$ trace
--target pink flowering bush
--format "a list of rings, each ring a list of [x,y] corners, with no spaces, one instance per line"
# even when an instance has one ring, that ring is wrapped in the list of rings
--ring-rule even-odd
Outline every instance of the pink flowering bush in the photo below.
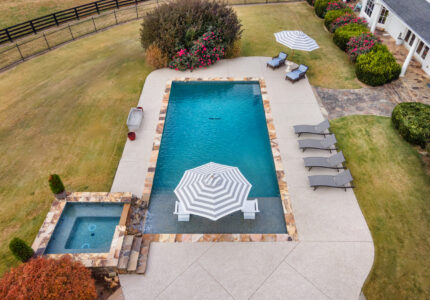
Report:
[[[184,71],[188,69],[192,70],[198,68],[206,67],[212,65],[218,61],[225,56],[225,51],[224,46],[221,35],[219,31],[208,31],[201,36],[194,44],[189,50],[182,48],[176,53],[169,64],[169,67],[176,70]]]
[[[365,33],[355,37],[352,37],[347,44],[347,46],[346,51],[350,59],[354,62],[355,62],[358,56],[362,54],[364,54],[370,52],[375,45],[379,43],[379,41],[373,34],[369,33]]]
[[[349,13],[340,17],[333,21],[330,28],[330,32],[334,32],[340,27],[345,26],[343,25],[353,24],[366,25],[367,27],[367,22],[364,18],[358,17],[354,14]]]
[[[346,4],[345,3],[340,1],[335,1],[337,2],[329,2],[327,7],[326,9],[327,13],[329,11],[336,10],[340,10],[346,8]]]

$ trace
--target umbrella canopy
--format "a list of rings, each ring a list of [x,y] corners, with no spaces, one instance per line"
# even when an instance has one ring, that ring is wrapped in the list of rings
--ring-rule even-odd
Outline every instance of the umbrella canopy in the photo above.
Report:
[[[318,44],[311,38],[307,35],[301,31],[282,31],[274,34],[277,42],[282,44],[294,50],[312,51],[319,48]]]
[[[185,172],[179,184],[174,191],[176,195],[188,213],[201,216],[215,221],[242,208],[247,198],[252,186],[241,173],[237,167],[232,167],[211,162],[204,165],[185,171]]]

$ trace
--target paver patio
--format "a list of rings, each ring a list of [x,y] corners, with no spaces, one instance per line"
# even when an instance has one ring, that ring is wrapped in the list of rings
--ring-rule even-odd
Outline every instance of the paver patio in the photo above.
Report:
[[[307,79],[292,84],[284,80],[284,68],[273,71],[265,66],[268,57],[249,57],[223,61],[207,69],[181,73],[166,69],[154,71],[147,78],[138,105],[144,108],[144,120],[134,142],[127,141],[111,191],[130,191],[141,197],[162,98],[166,81],[181,77],[263,77],[266,82],[281,154],[299,238],[299,242],[257,243],[152,243],[145,275],[120,275],[123,292],[126,299],[249,299],[358,299],[362,285],[373,263],[374,251],[371,235],[352,190],[320,189],[314,192],[308,185],[307,176],[311,174],[336,174],[334,170],[313,170],[309,173],[303,166],[302,157],[328,153],[310,150],[303,153],[298,149],[297,138],[291,126],[301,123],[317,123],[323,119],[319,106]]]

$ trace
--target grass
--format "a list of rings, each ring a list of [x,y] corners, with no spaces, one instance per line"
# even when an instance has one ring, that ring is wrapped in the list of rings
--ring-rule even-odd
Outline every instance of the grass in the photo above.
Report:
[[[48,175],[54,172],[60,174],[68,191],[109,191],[125,143],[127,130],[125,124],[129,108],[136,105],[146,75],[152,70],[145,64],[139,40],[138,22],[132,22],[72,43],[28,61],[11,70],[0,74],[0,142],[0,241],[0,274],[17,262],[9,253],[8,244],[12,237],[18,236],[31,244],[44,219],[53,199],[48,186]]]
[[[373,268],[364,286],[364,293],[367,299],[430,299],[430,293],[430,197],[430,177],[426,174],[424,166],[416,150],[399,136],[389,118],[372,116],[352,116],[338,119],[331,122],[333,131],[336,135],[339,142],[339,147],[343,150],[356,185],[355,193],[372,234],[375,247],[375,260]]]
[[[0,28],[2,28],[14,25],[20,23],[58,11],[66,9],[91,2],[92,1],[86,0],[66,0],[68,1],[60,0],[0,0],[0,13],[1,17],[0,22]]]
[[[323,20],[315,16],[313,8],[305,3],[293,3],[289,4],[279,4],[247,6],[240,6],[234,7],[245,29],[243,33],[241,55],[244,56],[276,56],[281,50],[289,54],[289,59],[299,63],[303,63],[309,66],[308,77],[312,85],[338,89],[360,88],[362,86],[356,78],[353,65],[349,60],[346,54],[335,45],[332,40],[332,35],[324,29]],[[283,30],[301,30],[316,40],[320,48],[311,52],[297,51],[293,51],[286,47],[276,42],[273,34]]]

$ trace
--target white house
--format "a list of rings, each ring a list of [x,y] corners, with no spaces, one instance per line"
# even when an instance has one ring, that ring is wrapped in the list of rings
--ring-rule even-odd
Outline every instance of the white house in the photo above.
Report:
[[[376,28],[383,29],[391,35],[398,43],[402,43],[409,51],[408,55],[403,64],[402,68],[401,77],[405,74],[410,61],[413,57],[422,64],[422,68],[426,73],[430,75],[430,0],[362,0],[362,8],[359,16],[366,18],[369,23],[372,34]]]

